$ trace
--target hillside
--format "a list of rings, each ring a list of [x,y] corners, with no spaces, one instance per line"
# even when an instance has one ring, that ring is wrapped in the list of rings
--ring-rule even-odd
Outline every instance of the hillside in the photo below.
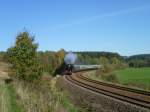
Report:
[[[140,54],[138,55],[131,56],[127,58],[126,59],[127,64],[128,63],[130,67],[150,67],[150,54]]]

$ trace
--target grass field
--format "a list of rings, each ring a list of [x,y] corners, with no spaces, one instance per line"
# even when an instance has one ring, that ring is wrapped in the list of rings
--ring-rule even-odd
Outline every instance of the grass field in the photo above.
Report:
[[[86,76],[94,80],[103,81],[105,81],[111,83],[119,84],[127,86],[133,88],[139,89],[143,89],[149,91],[150,91],[150,67],[148,68],[128,68],[121,70],[115,71],[112,73],[107,73],[103,74],[103,75],[99,73],[99,75],[96,75],[96,73],[92,71],[92,72],[85,73]],[[112,78],[109,74],[113,74],[113,77],[114,75],[116,80],[112,81],[107,79]]]
[[[127,68],[127,69],[116,71],[113,72],[117,75],[117,77],[118,79],[121,84],[130,85],[135,86],[140,88],[149,89],[150,91],[150,68]]]

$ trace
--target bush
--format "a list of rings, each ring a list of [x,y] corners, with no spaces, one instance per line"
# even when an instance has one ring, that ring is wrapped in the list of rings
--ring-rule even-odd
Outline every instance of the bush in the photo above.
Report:
[[[10,59],[8,59],[11,64],[12,64],[12,68],[17,78],[27,81],[29,81],[30,82],[39,78],[41,74],[41,68],[40,68],[37,56],[37,50],[38,46],[35,42],[34,44],[34,37],[29,34],[28,32],[24,32],[20,33],[16,38],[16,41],[15,46],[12,47],[7,50],[7,54],[9,58]]]
[[[108,74],[101,74],[101,78],[106,81],[116,83],[118,82],[118,78],[117,78],[116,74],[112,73]]]

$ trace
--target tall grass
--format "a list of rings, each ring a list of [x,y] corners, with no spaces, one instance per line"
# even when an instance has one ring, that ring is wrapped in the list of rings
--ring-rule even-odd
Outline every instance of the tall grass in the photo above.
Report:
[[[0,79],[0,112],[77,112],[77,110],[69,100],[64,93],[63,93],[57,89],[56,84],[57,78],[47,77],[45,77],[44,81],[42,78],[39,82],[35,83],[28,83],[23,81],[17,80],[13,79],[15,80],[10,84],[6,84],[3,80]],[[0,62],[0,72],[3,71],[0,74],[1,76],[6,77],[7,74],[3,74],[8,72],[8,65],[4,63]],[[45,74],[44,76],[50,76],[46,74]]]
[[[58,86],[60,85],[55,86],[57,85],[56,84],[57,78],[54,78],[51,82],[51,87],[53,95],[54,96],[58,99],[59,99],[59,102],[66,108],[68,112],[79,112],[80,110],[75,107],[71,102],[67,96],[65,91],[65,94],[63,91],[62,92]]]
[[[9,84],[5,84],[4,81],[0,80],[0,112],[23,112],[21,107],[17,102],[16,98],[16,94],[12,85]]]
[[[18,96],[19,94],[20,102],[24,107],[26,112],[57,112],[57,110],[56,110],[58,106],[59,104],[60,106],[59,101],[58,103],[54,97],[53,98],[50,90],[51,89],[47,89],[40,87],[35,86],[37,85],[32,84],[28,84],[24,82],[19,82],[18,80],[15,84],[16,89]]]
[[[52,79],[51,81],[40,81],[37,85],[33,83],[29,83],[17,81],[14,84],[15,88],[20,100],[20,102],[25,110],[25,112],[77,112],[76,108],[72,105],[64,94],[57,90],[56,85],[55,87],[56,79]]]
[[[10,106],[9,97],[7,96],[9,96],[7,92],[7,88],[5,86],[4,81],[0,81],[0,112],[9,112],[10,110]]]

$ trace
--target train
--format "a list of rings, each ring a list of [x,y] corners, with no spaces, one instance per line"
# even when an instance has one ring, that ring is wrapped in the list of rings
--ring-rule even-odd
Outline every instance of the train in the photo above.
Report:
[[[77,56],[75,53],[71,52],[70,52],[67,54],[66,55],[64,59],[65,65],[65,69],[64,74],[67,75],[71,75],[73,70],[74,66],[73,66],[76,60]]]
[[[66,64],[65,67],[64,74],[67,75],[72,75],[73,68],[73,64]]]
[[[71,75],[73,71],[75,72],[76,71],[80,71],[78,70],[82,71],[89,70],[93,70],[101,68],[101,65],[75,65],[75,62],[77,58],[77,55],[75,53],[71,52],[69,52],[69,53],[65,55],[64,62],[65,68],[63,65],[64,69],[64,72],[61,72],[65,75]]]
[[[95,70],[99,69],[103,66],[101,65],[81,65],[69,64],[65,64],[64,75],[72,75],[73,72],[82,71]]]

